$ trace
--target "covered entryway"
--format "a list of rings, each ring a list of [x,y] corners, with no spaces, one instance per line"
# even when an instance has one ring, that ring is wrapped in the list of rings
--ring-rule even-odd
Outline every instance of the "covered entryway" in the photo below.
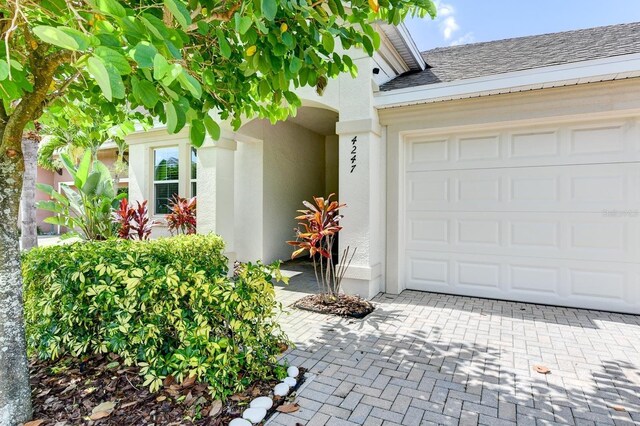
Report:
[[[399,268],[403,269],[404,287],[409,289],[585,308],[640,313],[640,116],[622,116],[605,119],[541,120],[534,125],[469,126],[459,131],[430,130],[407,133],[401,140],[399,196]]]
[[[294,228],[297,224],[294,218],[305,200],[311,200],[313,196],[325,196],[331,193],[338,193],[338,137],[335,132],[338,113],[330,109],[304,105],[298,109],[297,114],[282,122],[272,124],[267,120],[255,119],[245,124],[235,135],[238,145],[235,160],[235,210],[235,247],[239,261],[251,261],[260,259],[266,262],[290,259],[292,248],[285,242],[295,238]]]

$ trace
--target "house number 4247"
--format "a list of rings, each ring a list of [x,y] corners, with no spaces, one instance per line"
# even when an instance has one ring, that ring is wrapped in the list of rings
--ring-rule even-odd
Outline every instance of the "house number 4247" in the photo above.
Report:
[[[351,141],[352,145],[351,154],[352,156],[350,160],[351,160],[351,166],[350,173],[353,173],[356,167],[357,163],[356,164],[357,156],[357,136],[355,136]]]

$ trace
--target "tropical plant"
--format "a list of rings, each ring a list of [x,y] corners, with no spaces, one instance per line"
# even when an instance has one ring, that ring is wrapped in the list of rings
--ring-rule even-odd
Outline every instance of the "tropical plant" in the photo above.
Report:
[[[336,51],[337,44],[345,53],[360,47],[372,56],[381,39],[372,25],[377,20],[398,25],[408,14],[435,16],[436,8],[432,0],[351,0],[346,8],[342,1],[296,2],[285,0],[238,1],[234,0],[148,0],[141,2],[118,0],[10,0],[0,2],[0,39],[4,40],[0,65],[0,255],[0,280],[3,284],[3,301],[0,305],[0,337],[6,350],[0,351],[0,411],[7,420],[2,426],[22,423],[31,417],[28,365],[25,351],[21,277],[19,271],[18,209],[24,166],[21,142],[25,129],[44,116],[62,114],[60,107],[81,99],[99,111],[98,117],[112,112],[116,105],[129,105],[133,110],[143,108],[148,115],[165,124],[171,134],[188,126],[191,143],[196,147],[201,146],[207,132],[214,140],[220,137],[220,128],[211,111],[219,111],[219,117],[238,129],[243,117],[262,117],[274,121],[286,119],[301,103],[293,90],[298,87],[311,86],[322,92],[328,80],[344,72],[355,74],[357,70],[349,54]]]
[[[197,230],[196,211],[196,196],[189,199],[174,195],[169,205],[170,213],[166,215],[166,220],[171,234],[195,234]]]
[[[23,260],[28,345],[31,353],[43,359],[54,360],[66,355],[78,357],[102,353],[114,353],[120,356],[126,365],[137,365],[151,391],[157,391],[165,378],[171,376],[179,383],[189,376],[207,384],[214,397],[222,399],[245,388],[255,380],[272,378],[279,372],[277,362],[281,345],[289,343],[275,320],[281,309],[271,281],[282,278],[277,265],[246,264],[234,280],[227,276],[228,259],[223,255],[224,243],[219,236],[189,235],[142,242],[116,239],[105,242],[96,241],[38,248],[27,253]]]
[[[123,239],[138,240],[149,240],[153,227],[160,223],[150,218],[146,199],[141,203],[137,201],[137,207],[129,205],[127,198],[120,199],[119,208],[112,213],[113,220],[118,226],[118,236]]]
[[[325,296],[325,302],[335,302],[340,293],[342,279],[354,256],[356,251],[347,246],[343,251],[336,262],[333,257],[333,251],[337,236],[342,229],[338,222],[344,217],[338,213],[340,209],[346,207],[346,204],[341,204],[336,201],[331,201],[331,197],[335,194],[331,194],[326,198],[314,197],[315,205],[307,201],[303,201],[303,205],[308,208],[297,212],[303,213],[294,219],[301,221],[296,229],[296,241],[287,241],[287,243],[297,248],[292,254],[291,259],[295,258],[306,251],[313,261],[315,276],[320,290]]]
[[[52,186],[44,184],[37,184],[37,188],[49,195],[50,200],[37,202],[37,207],[55,213],[44,220],[48,223],[61,226],[68,229],[65,237],[75,236],[89,240],[104,240],[115,236],[118,228],[112,219],[112,211],[124,194],[118,196],[113,185],[113,180],[107,167],[99,161],[93,161],[91,152],[87,151],[77,167],[67,155],[61,154],[62,163],[73,179],[73,186],[66,184],[61,184],[62,193],[57,192]]]

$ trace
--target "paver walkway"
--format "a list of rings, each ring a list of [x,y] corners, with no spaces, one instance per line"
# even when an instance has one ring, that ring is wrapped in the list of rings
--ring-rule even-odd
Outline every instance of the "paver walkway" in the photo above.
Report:
[[[640,424],[640,316],[442,295],[405,290],[401,295],[380,295],[374,299],[377,310],[364,320],[349,320],[292,309],[281,319],[284,329],[298,347],[285,355],[292,364],[308,368],[315,377],[298,395],[299,411],[292,414],[277,414],[268,425],[424,425],[439,424],[486,425],[587,424]],[[286,306],[316,288],[308,265],[298,263],[284,265],[283,269],[308,270],[305,274],[294,277],[288,287],[277,287],[278,297]],[[551,374],[544,375],[534,371],[533,366],[539,364],[549,367]]]

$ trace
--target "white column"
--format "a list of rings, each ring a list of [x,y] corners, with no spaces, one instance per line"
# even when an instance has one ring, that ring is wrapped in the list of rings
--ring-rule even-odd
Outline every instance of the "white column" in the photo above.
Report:
[[[340,201],[348,205],[341,212],[344,216],[341,222],[343,226],[339,241],[341,253],[347,245],[356,250],[356,254],[343,282],[343,290],[349,294],[357,294],[368,299],[382,291],[384,238],[381,231],[384,217],[382,199],[384,184],[384,172],[381,161],[381,129],[376,117],[349,121],[339,121],[335,128],[339,136],[339,156],[340,160],[339,181]]]
[[[231,273],[233,264],[236,258],[234,240],[234,155],[237,145],[233,137],[222,137],[217,141],[206,140],[202,147],[198,149],[197,184],[197,231],[201,234],[214,233],[222,237],[225,243],[225,254],[229,259]]]

